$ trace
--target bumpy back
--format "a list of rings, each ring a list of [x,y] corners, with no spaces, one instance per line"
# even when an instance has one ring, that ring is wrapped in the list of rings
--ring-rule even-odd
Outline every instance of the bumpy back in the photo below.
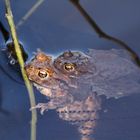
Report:
[[[98,95],[104,95],[108,98],[113,97],[117,98],[130,95],[130,94],[139,93],[140,93],[140,68],[132,62],[132,61],[125,52],[122,51],[124,50],[117,50],[111,49],[113,50],[90,50],[88,54],[90,56],[91,66],[92,64],[96,67],[96,71],[95,73],[92,77],[92,82],[90,82],[92,86],[92,90],[96,92],[97,92]]]
[[[112,97],[117,98],[129,95],[140,91],[140,75],[139,77],[140,70],[131,60],[126,53],[123,53],[119,50],[92,50],[85,54],[81,52],[70,52],[72,51],[65,52],[57,57],[53,62],[52,58],[41,52],[38,52],[34,59],[26,65],[26,71],[29,78],[34,84],[42,94],[46,95],[50,100],[44,107],[44,105],[37,107],[37,108],[54,109],[59,113],[59,117],[63,120],[69,121],[69,122],[78,126],[78,130],[81,135],[82,140],[89,140],[91,135],[94,131],[96,124],[97,117],[98,111],[101,108],[100,95],[104,95],[108,98]]]
[[[76,86],[77,86],[78,91],[74,91],[71,87],[71,93],[77,95],[86,96],[85,94],[89,93],[90,91],[94,93],[97,93],[97,95],[104,95],[108,98],[112,97],[117,98],[129,95],[140,91],[140,69],[132,61],[126,53],[121,50],[98,50],[90,49],[88,53],[84,54],[80,52],[66,52],[61,55],[57,58],[55,59],[54,64],[55,68],[62,72],[64,74],[68,75],[68,76],[71,80],[71,85]],[[71,71],[70,71],[64,68],[68,64],[74,67]],[[79,92],[79,94],[75,94],[75,92]]]

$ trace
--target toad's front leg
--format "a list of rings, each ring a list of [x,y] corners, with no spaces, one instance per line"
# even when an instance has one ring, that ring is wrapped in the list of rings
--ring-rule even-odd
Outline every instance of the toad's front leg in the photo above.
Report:
[[[51,109],[55,109],[65,106],[65,104],[71,103],[73,100],[74,99],[70,96],[64,96],[62,97],[63,96],[51,99],[48,103],[38,103],[34,108],[33,106],[30,110],[39,108],[40,109],[40,113],[43,114],[45,110],[46,111],[47,111]]]
[[[40,114],[41,112],[42,116],[45,110],[48,111],[49,110],[49,106],[47,105],[50,103],[39,103],[35,106],[30,108],[30,110],[36,109],[40,109]]]

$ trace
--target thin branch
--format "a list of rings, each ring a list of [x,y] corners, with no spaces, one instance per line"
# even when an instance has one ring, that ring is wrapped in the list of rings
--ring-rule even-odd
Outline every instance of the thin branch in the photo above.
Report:
[[[124,49],[128,51],[132,58],[140,68],[140,59],[136,52],[123,41],[114,37],[111,36],[105,33],[98,25],[95,20],[91,18],[81,5],[80,6],[79,0],[70,0],[70,2],[72,2],[76,8],[80,11],[81,15],[83,15],[83,16],[86,20],[92,27],[98,35],[100,38],[104,38],[105,39],[113,42],[119,45]]]
[[[29,80],[28,79],[28,78],[24,69],[24,61],[22,55],[22,53],[20,49],[19,42],[17,36],[14,22],[12,13],[11,9],[10,2],[9,0],[5,0],[6,12],[6,17],[10,28],[11,34],[15,49],[19,63],[22,75],[25,82],[25,84],[27,88],[29,95],[30,103],[31,107],[34,107],[36,105],[35,100],[35,99],[32,86]],[[36,110],[32,110],[31,127],[31,140],[36,140],[36,129],[37,115]]]
[[[10,33],[9,32],[4,26],[0,20],[0,30],[2,33],[2,35],[6,44],[6,47],[5,47],[1,49],[0,50],[1,51],[6,52],[6,54],[8,50],[7,50],[9,46],[7,45],[10,44],[6,42],[8,41],[10,37]],[[5,73],[10,79],[19,84],[24,85],[24,83],[20,81],[17,80],[6,71],[2,66],[3,65],[0,65],[0,69],[3,73],[4,71],[4,75]],[[25,53],[23,50],[22,53]],[[13,45],[12,47],[14,47]]]
[[[25,21],[34,13],[37,9],[44,1],[45,0],[38,0],[32,7],[21,19],[17,24],[16,26],[17,30],[22,24],[24,24]]]
[[[7,42],[10,36],[8,31],[6,30],[1,21],[0,22],[0,31],[1,31],[4,38],[5,42]]]

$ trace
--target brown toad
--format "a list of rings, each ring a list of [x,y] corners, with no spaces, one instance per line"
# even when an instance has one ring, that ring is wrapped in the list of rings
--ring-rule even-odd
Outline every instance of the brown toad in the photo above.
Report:
[[[72,51],[65,52],[54,59],[40,51],[36,54],[34,58],[25,66],[26,71],[29,78],[41,93],[47,96],[51,100],[47,103],[40,103],[33,108],[40,108],[43,114],[44,110],[55,109],[59,113],[59,117],[64,120],[69,121],[73,124],[76,124],[81,135],[82,140],[88,140],[94,129],[96,124],[97,112],[100,108],[101,101],[100,103],[99,95],[104,95],[108,98],[113,97],[117,98],[137,92],[140,90],[140,85],[139,80],[140,78],[138,74],[139,68],[133,64],[129,58],[124,57],[124,53],[120,53],[120,51],[114,50],[91,50],[86,54],[80,52]]]

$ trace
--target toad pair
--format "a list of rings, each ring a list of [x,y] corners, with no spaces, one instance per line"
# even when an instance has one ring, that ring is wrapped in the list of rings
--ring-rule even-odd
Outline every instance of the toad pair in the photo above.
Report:
[[[34,57],[26,64],[25,68],[28,77],[33,83],[36,88],[50,100],[46,103],[41,103],[37,104],[34,108],[40,108],[42,114],[45,110],[54,109],[58,112],[60,118],[67,121],[71,122],[72,124],[76,124],[81,135],[83,140],[86,139],[86,140],[90,138],[90,136],[94,130],[96,124],[97,114],[98,111],[101,107],[100,95],[104,95],[108,98],[112,97],[117,98],[125,96],[130,94],[140,92],[140,82],[139,84],[140,77],[138,73],[140,72],[138,67],[131,61],[127,55],[120,50],[96,50],[92,49],[85,53],[74,51],[68,51],[61,54],[58,57],[54,58],[40,51],[38,51]]]

